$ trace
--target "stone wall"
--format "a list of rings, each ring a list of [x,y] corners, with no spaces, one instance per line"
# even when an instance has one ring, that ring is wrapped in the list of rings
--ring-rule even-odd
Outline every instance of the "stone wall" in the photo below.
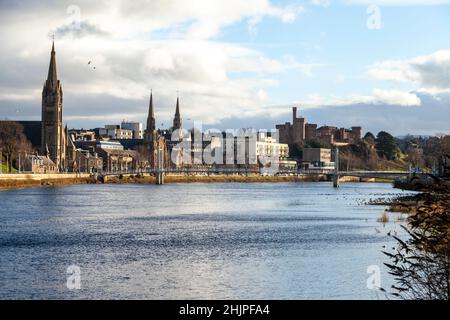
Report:
[[[22,173],[20,174],[0,174],[0,180],[44,180],[53,179],[51,180],[58,179],[68,179],[85,178],[89,178],[91,174],[85,173],[79,173],[49,174],[36,174]]]

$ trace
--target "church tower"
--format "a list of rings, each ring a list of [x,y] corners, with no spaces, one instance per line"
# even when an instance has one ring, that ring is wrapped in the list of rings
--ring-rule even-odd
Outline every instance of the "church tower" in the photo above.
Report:
[[[152,136],[156,130],[155,118],[154,111],[153,100],[152,91],[150,97],[148,116],[147,119],[146,135],[146,139],[150,141],[153,140],[152,137]]]
[[[176,110],[173,122],[173,131],[178,130],[176,129],[181,129],[182,125],[182,124],[179,107],[179,99],[177,96],[176,109]]]
[[[65,171],[66,169],[66,148],[67,142],[62,120],[63,108],[63,94],[61,84],[58,78],[54,44],[53,40],[48,76],[43,88],[42,95],[42,117],[41,140],[41,152],[49,157],[53,161],[60,172]]]
[[[156,124],[154,110],[153,99],[153,95],[151,91],[149,104],[149,108],[147,120],[147,126],[145,132],[144,143],[147,150],[148,160],[151,168],[156,168],[156,156],[158,141],[158,134],[156,128]]]

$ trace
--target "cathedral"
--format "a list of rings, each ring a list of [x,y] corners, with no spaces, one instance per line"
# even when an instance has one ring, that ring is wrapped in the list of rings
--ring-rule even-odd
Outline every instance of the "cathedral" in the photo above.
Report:
[[[180,113],[180,109],[179,98],[177,98],[175,115],[173,121],[173,126],[168,130],[158,130],[156,127],[155,113],[153,101],[153,93],[151,92],[150,96],[148,116],[144,139],[144,144],[147,150],[149,164],[151,168],[156,168],[159,166],[157,165],[166,167],[171,166],[171,162],[170,155],[174,144],[171,140],[171,134],[176,130],[182,129],[182,121]],[[158,157],[163,158],[161,159],[162,163],[158,164]]]
[[[73,158],[74,146],[69,137],[67,126],[63,127],[63,93],[61,84],[57,72],[55,45],[53,41],[47,80],[45,82],[42,93],[42,110],[41,133],[41,153],[54,162],[58,172],[65,172],[70,170],[73,165]]]

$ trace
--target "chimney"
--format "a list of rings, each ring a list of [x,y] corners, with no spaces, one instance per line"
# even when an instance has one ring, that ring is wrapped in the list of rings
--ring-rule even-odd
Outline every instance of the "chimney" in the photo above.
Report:
[[[295,119],[297,118],[297,107],[293,107],[293,123],[295,123]]]

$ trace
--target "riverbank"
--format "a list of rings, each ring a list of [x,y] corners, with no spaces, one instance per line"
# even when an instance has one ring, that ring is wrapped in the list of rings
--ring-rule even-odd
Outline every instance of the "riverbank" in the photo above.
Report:
[[[395,199],[389,203],[389,210],[393,212],[407,213],[411,216],[416,214],[420,211],[423,210],[443,212],[450,210],[450,193],[419,193],[412,196],[407,196],[399,197]]]
[[[107,176],[98,181],[93,178],[88,174],[33,175],[29,174],[16,174],[12,175],[0,175],[0,190],[48,186],[59,186],[77,184],[156,184],[155,177],[150,175],[127,175]],[[170,175],[164,177],[164,183],[254,183],[299,182],[311,182],[332,181],[329,175],[303,175],[281,176],[271,176],[251,175],[247,176],[241,175],[211,175],[207,176],[197,175]],[[362,179],[354,177],[341,177],[340,182],[390,182],[385,179],[366,178]]]
[[[409,215],[406,220],[407,224],[404,228],[410,237],[401,239],[394,237],[399,245],[390,252],[383,252],[390,259],[390,263],[385,263],[390,273],[396,276],[396,285],[392,287],[394,296],[405,299],[424,300],[450,300],[450,188],[444,189],[444,183],[439,183],[438,193],[435,188],[410,196],[397,197],[390,203],[389,207],[392,212],[400,212]]]
[[[389,205],[391,211],[406,213],[414,215],[420,210],[437,211],[450,211],[450,182],[446,180],[436,178],[416,179],[413,178],[408,181],[394,181],[394,188],[409,191],[415,191],[420,193],[412,196],[397,197],[385,205]]]
[[[16,189],[23,188],[41,187],[46,186],[57,186],[79,184],[86,184],[95,183],[95,179],[94,181],[89,174],[71,173],[66,174],[0,174],[0,190]]]

